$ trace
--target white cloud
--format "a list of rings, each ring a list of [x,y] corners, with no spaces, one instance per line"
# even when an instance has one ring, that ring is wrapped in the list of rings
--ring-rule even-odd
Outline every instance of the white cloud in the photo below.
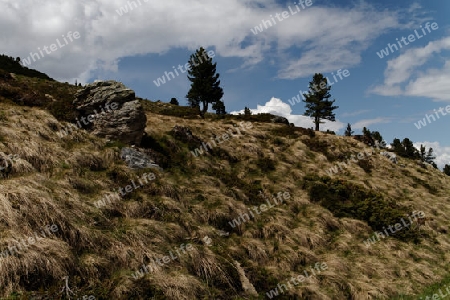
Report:
[[[325,72],[356,65],[360,62],[361,53],[376,37],[393,28],[401,28],[409,25],[401,24],[399,12],[378,9],[366,4],[342,8],[320,6],[316,3],[255,36],[250,30],[271,16],[287,10],[289,6],[280,4],[275,0],[197,0],[193,1],[177,0],[154,1],[136,0],[83,0],[75,1],[53,0],[42,1],[28,0],[2,0],[0,4],[0,52],[13,56],[27,57],[30,52],[36,52],[38,47],[48,46],[69,31],[79,31],[81,38],[37,61],[30,67],[39,69],[60,80],[66,80],[82,76],[88,78],[92,70],[116,70],[118,61],[123,57],[154,53],[161,54],[175,48],[182,48],[193,51],[201,45],[207,48],[214,48],[217,55],[224,57],[237,57],[243,59],[243,66],[251,66],[266,60],[275,60],[275,65],[280,66],[279,78],[305,77],[317,72]],[[132,2],[141,3],[138,7],[121,16],[115,11]],[[287,55],[292,46],[303,50],[300,58]]]
[[[263,105],[257,105],[256,109],[250,109],[253,114],[262,113],[269,113],[287,118],[290,123],[294,123],[295,126],[303,127],[306,128],[315,127],[313,121],[310,117],[302,115],[292,115],[292,110],[289,104],[284,102],[278,98],[273,97]],[[333,122],[324,119],[324,123],[320,125],[320,130],[324,131],[329,130],[336,132],[344,128],[344,124],[338,120]],[[243,114],[244,110],[239,111],[234,111],[229,114]]]
[[[431,142],[425,141],[423,142],[417,142],[413,143],[415,148],[420,149],[421,144],[425,146],[427,152],[430,147],[433,148],[434,155],[436,156],[436,160],[435,161],[438,167],[442,170],[445,164],[450,164],[450,147],[447,147],[441,146],[439,142]]]
[[[450,82],[450,57],[444,58],[445,64],[441,69],[435,68],[426,69],[425,64],[438,54],[446,50],[450,50],[450,36],[436,41],[429,42],[425,47],[413,48],[408,50],[396,58],[389,60],[387,67],[384,73],[385,78],[383,84],[376,86],[369,91],[373,93],[386,96],[397,96],[402,95],[420,97],[425,97],[441,101],[450,101],[450,85],[447,83]]]

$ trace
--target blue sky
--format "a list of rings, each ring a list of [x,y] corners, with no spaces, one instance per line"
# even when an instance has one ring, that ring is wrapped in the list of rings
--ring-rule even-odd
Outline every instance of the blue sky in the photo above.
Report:
[[[269,112],[285,116],[297,125],[311,128],[311,121],[302,115],[305,109],[303,103],[290,104],[288,100],[305,90],[314,73],[319,72],[331,79],[337,70],[348,70],[349,76],[333,84],[331,94],[339,108],[335,111],[337,122],[322,124],[321,129],[329,128],[341,134],[349,122],[356,133],[360,133],[363,126],[379,131],[389,144],[395,138],[407,137],[417,143],[423,143],[434,148],[438,155],[438,166],[450,162],[450,138],[444,133],[450,124],[450,117],[439,113],[440,118],[418,129],[414,124],[435,110],[450,104],[450,0],[423,1],[398,0],[356,1],[310,0],[294,15],[296,4],[292,1],[258,0],[198,0],[191,2],[179,0],[154,1],[136,0],[136,8],[124,10],[128,1],[114,0],[98,0],[69,3],[59,0],[51,0],[44,4],[26,0],[19,4],[5,0],[0,6],[3,15],[0,22],[9,34],[1,33],[1,53],[24,57],[71,30],[80,32],[81,38],[29,66],[45,72],[52,77],[64,81],[90,82],[97,79],[111,79],[121,81],[136,92],[138,96],[152,100],[168,101],[174,96],[185,106],[189,83],[185,73],[157,87],[153,81],[172,70],[172,66],[184,65],[195,50],[201,46],[214,52],[224,91],[224,101],[228,112],[237,112],[247,106],[255,112]],[[397,40],[412,34],[416,36],[415,40],[382,58],[376,54]],[[284,11],[286,17],[256,34],[252,32],[261,22]],[[427,23],[437,23],[438,29],[422,32]]]

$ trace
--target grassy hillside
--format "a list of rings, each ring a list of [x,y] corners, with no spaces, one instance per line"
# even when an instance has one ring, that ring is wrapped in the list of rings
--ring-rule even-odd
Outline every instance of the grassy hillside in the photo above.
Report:
[[[311,134],[303,130],[252,118],[236,117],[199,119],[188,109],[161,103],[148,102],[145,106],[148,121],[143,145],[162,167],[163,171],[152,169],[133,171],[119,158],[121,144],[97,138],[81,130],[60,139],[57,133],[73,115],[70,107],[63,109],[75,91],[75,87],[56,82],[18,76],[0,80],[0,152],[10,156],[11,168],[0,171],[0,253],[19,242],[40,233],[48,225],[56,225],[57,230],[46,235],[13,256],[0,257],[0,296],[14,298],[60,299],[66,296],[64,276],[67,276],[72,298],[93,295],[98,299],[268,299],[267,293],[278,287],[279,299],[389,299],[399,295],[414,295],[449,274],[450,246],[447,216],[450,212],[449,198],[450,178],[437,170],[400,157],[397,165],[364,144],[351,138],[322,133]],[[377,231],[381,231],[416,211],[420,211],[434,220],[421,227],[411,226],[367,247],[364,242]],[[212,143],[211,138],[228,134],[229,138],[197,157],[191,152],[202,145],[171,133],[175,125],[188,127],[199,140]],[[103,197],[129,185],[131,181],[143,183],[136,189],[101,207],[94,204]],[[16,102],[20,93],[34,95],[37,100],[44,91],[53,104],[28,105]],[[329,177],[326,170],[360,152],[371,152]],[[301,283],[287,282],[306,272],[309,276]],[[144,264],[152,267],[141,277],[135,274]],[[311,275],[316,265],[327,266]],[[155,179],[144,182],[149,173],[154,173]]]

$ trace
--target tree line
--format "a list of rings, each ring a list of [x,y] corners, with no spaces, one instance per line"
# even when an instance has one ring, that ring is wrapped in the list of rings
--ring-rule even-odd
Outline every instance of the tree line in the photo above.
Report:
[[[202,46],[191,55],[189,61],[188,78],[191,83],[190,89],[186,96],[189,106],[198,109],[200,116],[204,118],[210,104],[217,115],[223,115],[227,114],[222,98],[224,94],[223,90],[220,86],[220,75],[217,71],[216,67],[217,63],[213,63],[211,58]],[[309,92],[304,94],[305,111],[304,115],[312,118],[315,125],[315,131],[319,131],[320,124],[324,123],[324,120],[335,121],[335,117],[334,110],[339,107],[334,105],[336,99],[330,100],[331,96],[330,92],[331,87],[328,83],[327,78],[320,73],[315,73],[312,79],[309,83]],[[415,148],[412,141],[406,137],[402,141],[396,137],[391,144],[393,152],[402,157],[413,159],[419,159],[423,162],[429,163],[436,168],[434,150],[430,147],[427,151],[425,146],[421,145],[419,149]],[[383,139],[381,135],[378,131],[371,131],[364,127],[362,131],[364,137],[368,140],[374,142],[382,143]],[[353,136],[353,132],[349,123],[343,135],[348,136]],[[444,173],[450,176],[450,165],[446,164],[444,168]],[[245,107],[243,114],[247,116],[252,114],[249,108]],[[179,105],[178,99],[172,97],[170,104]]]

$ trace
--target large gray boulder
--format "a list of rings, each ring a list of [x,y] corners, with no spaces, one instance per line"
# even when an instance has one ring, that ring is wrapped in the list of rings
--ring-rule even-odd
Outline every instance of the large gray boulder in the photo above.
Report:
[[[75,96],[74,104],[80,115],[79,119],[82,126],[97,136],[120,141],[129,144],[140,144],[146,125],[147,119],[144,111],[138,100],[135,99],[135,94],[133,90],[129,89],[120,82],[112,81],[97,81],[79,90]]]

